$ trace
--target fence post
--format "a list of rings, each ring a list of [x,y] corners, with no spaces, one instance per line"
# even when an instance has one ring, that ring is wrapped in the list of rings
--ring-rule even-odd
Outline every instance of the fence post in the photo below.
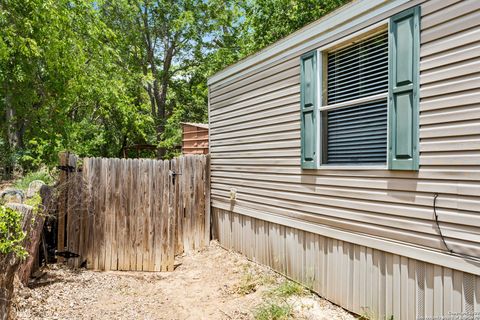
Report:
[[[61,169],[59,176],[59,187],[58,208],[57,233],[57,251],[65,251],[65,228],[67,203],[68,195],[67,188],[68,172],[64,169],[68,167],[69,157],[69,152],[59,152],[59,164]],[[64,260],[62,257],[58,257],[58,262],[63,262]]]
[[[205,169],[205,183],[205,213],[204,217],[205,221],[205,246],[208,246],[210,242],[211,236],[211,208],[210,185],[210,154],[206,154]]]

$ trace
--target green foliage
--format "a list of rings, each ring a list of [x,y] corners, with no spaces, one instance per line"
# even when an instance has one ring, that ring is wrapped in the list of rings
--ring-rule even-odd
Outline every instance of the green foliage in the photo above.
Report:
[[[246,43],[244,50],[248,54],[259,50],[287,36],[293,32],[318,19],[350,0],[252,0],[247,2],[245,13],[246,19],[245,23],[248,25],[248,31]]]
[[[22,215],[18,211],[8,208],[4,206],[0,206],[0,255],[6,255],[12,253],[16,256],[20,258],[25,258],[27,254],[26,250],[22,246],[22,242],[25,238],[25,234],[22,229]]]
[[[43,182],[48,185],[52,183],[54,180],[54,175],[50,173],[50,171],[46,168],[44,167],[36,171],[27,173],[26,175],[19,179],[15,181],[14,186],[16,188],[25,191],[27,190],[29,186],[32,181],[39,180]]]
[[[276,302],[271,301],[263,304],[256,308],[255,313],[254,311],[254,316],[256,320],[283,320],[291,318],[292,314],[291,308],[287,303],[280,304]]]
[[[36,214],[41,213],[42,204],[42,200],[41,196],[38,193],[33,196],[33,197],[26,199],[25,204],[26,204],[33,207],[34,209],[34,213]]]
[[[305,295],[307,291],[306,291],[304,287],[297,283],[289,280],[285,280],[278,286],[274,288],[269,292],[268,293],[269,295],[283,298],[287,298],[291,296],[298,296]]]
[[[241,281],[234,286],[233,291],[234,292],[241,295],[246,295],[255,292],[261,286],[275,284],[276,280],[274,276],[270,274],[265,274],[253,268],[249,265],[243,265],[243,275]]]

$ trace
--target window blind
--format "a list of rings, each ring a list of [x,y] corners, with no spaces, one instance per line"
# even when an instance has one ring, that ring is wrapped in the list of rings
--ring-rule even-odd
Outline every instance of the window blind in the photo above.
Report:
[[[386,162],[387,152],[387,99],[382,100],[355,106],[335,109],[329,111],[325,111],[327,124],[327,142],[326,151],[328,164],[337,164],[368,163],[377,164]]]
[[[385,92],[388,90],[388,34],[386,31],[373,36],[343,48],[328,53],[327,58],[327,101],[329,105]]]

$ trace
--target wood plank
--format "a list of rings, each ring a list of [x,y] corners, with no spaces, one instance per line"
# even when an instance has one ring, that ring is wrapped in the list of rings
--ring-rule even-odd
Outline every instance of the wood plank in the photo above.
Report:
[[[125,206],[123,200],[123,196],[126,184],[125,181],[127,177],[126,172],[126,164],[127,160],[123,159],[118,160],[117,179],[117,202],[116,207],[117,211],[115,221],[115,236],[117,244],[116,249],[116,270],[124,270],[123,265],[123,260],[125,249],[125,227],[124,218]]]
[[[137,201],[135,205],[136,209],[135,218],[135,223],[136,233],[135,231],[136,244],[135,248],[136,254],[136,271],[142,271],[143,263],[143,216],[142,218],[144,205],[142,199],[144,184],[143,173],[144,161],[138,158],[138,173],[136,181],[136,187]]]
[[[97,233],[99,236],[100,241],[99,243],[98,268],[100,270],[105,270],[105,251],[106,243],[105,245],[106,237],[106,230],[105,226],[106,220],[105,220],[107,200],[108,166],[108,159],[102,158],[101,163],[102,168],[101,171],[101,181],[99,185],[101,194],[100,205],[100,211],[98,214],[98,229]]]
[[[185,176],[184,172],[185,164],[185,157],[178,157],[178,168],[180,174],[181,175],[177,176],[176,183],[178,185],[177,202],[178,202],[177,206],[176,219],[177,223],[176,232],[176,254],[181,254],[184,250],[183,238],[184,218],[184,194]]]
[[[117,229],[119,221],[120,201],[119,197],[120,195],[120,186],[124,183],[121,180],[122,177],[120,169],[120,159],[112,159],[113,168],[112,169],[112,173],[114,176],[114,183],[112,187],[112,202],[110,205],[112,209],[111,214],[111,265],[111,270],[118,270],[118,253],[119,249],[118,236],[119,233]]]
[[[146,226],[145,224],[147,234],[146,239],[146,267],[143,269],[149,271],[154,271],[154,259],[153,252],[154,241],[153,237],[154,217],[153,213],[154,211],[154,198],[153,196],[155,192],[154,190],[153,167],[153,160],[147,160],[147,172],[146,181],[148,182],[147,189],[146,198],[147,210],[145,215],[146,219]]]
[[[177,195],[176,180],[177,175],[172,173],[169,177],[169,186],[170,190],[169,195],[168,225],[167,262],[167,271],[173,271],[174,266],[175,246],[175,238],[176,216],[176,212],[175,208],[177,199]],[[173,158],[175,159],[170,160],[170,167],[172,172],[178,173],[179,169],[178,166],[177,159]]]
[[[162,195],[163,202],[162,206],[161,219],[161,271],[167,271],[168,255],[168,212],[169,190],[169,171],[170,169],[168,161],[163,161],[163,171],[164,173],[162,177],[163,185],[163,189],[164,191]]]
[[[114,217],[113,216],[115,210],[112,206],[114,194],[115,178],[114,167],[114,163],[110,159],[106,159],[107,171],[106,189],[105,208],[105,263],[104,270],[112,270],[111,265],[111,259],[113,236],[113,229],[112,231]]]
[[[156,188],[155,189],[155,202],[154,225],[154,250],[155,254],[154,263],[154,271],[161,271],[161,233],[161,219],[163,200],[162,195],[164,191],[164,187],[162,178],[164,173],[163,170],[163,163],[160,161],[155,161],[154,166],[154,176]]]
[[[135,158],[132,162],[132,170],[131,174],[132,178],[131,189],[129,190],[130,202],[130,212],[129,217],[130,227],[129,225],[130,233],[130,270],[137,270],[137,261],[136,257],[137,253],[137,222],[136,222],[138,211],[137,203],[138,203],[137,199],[139,190],[138,178],[139,174],[139,161]]]
[[[140,199],[141,203],[141,210],[139,215],[138,224],[138,229],[140,241],[139,244],[139,249],[142,253],[141,259],[137,259],[137,270],[148,271],[148,226],[149,222],[148,211],[149,210],[148,195],[147,197],[149,183],[148,182],[148,159],[141,159],[141,195]],[[138,268],[138,264],[141,264],[141,268]]]

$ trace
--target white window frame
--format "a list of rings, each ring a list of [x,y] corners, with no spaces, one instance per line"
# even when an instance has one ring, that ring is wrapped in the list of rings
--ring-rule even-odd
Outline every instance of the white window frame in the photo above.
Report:
[[[327,80],[324,73],[325,67],[326,54],[334,49],[338,49],[352,44],[356,41],[364,39],[378,32],[389,30],[389,19],[385,19],[359,31],[355,32],[348,36],[335,41],[317,49],[317,57],[318,65],[317,80],[319,85],[317,94],[318,108],[317,112],[318,118],[318,128],[317,132],[318,150],[318,164],[317,168],[321,170],[388,170],[389,160],[387,155],[385,164],[376,165],[368,164],[357,164],[333,165],[322,162],[323,156],[323,147],[322,142],[324,129],[321,127],[322,123],[322,112],[324,111],[336,109],[348,106],[353,106],[372,101],[376,101],[382,99],[387,99],[387,110],[390,110],[389,105],[388,92],[383,93],[328,105],[324,105],[324,95],[323,93],[326,88]],[[389,111],[387,111],[387,154],[389,149]],[[390,42],[388,48],[390,51]]]

